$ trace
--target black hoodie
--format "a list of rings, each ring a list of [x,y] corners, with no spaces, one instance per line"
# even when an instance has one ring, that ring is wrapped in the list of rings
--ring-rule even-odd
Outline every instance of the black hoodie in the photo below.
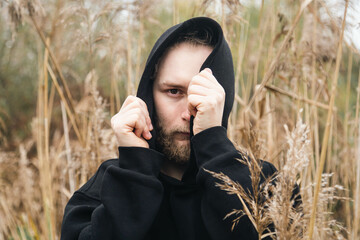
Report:
[[[200,69],[210,68],[215,77],[225,90],[226,96],[223,115],[222,127],[214,127],[203,131],[191,137],[191,157],[186,170],[181,181],[160,173],[161,165],[165,157],[157,148],[154,140],[156,136],[156,128],[152,132],[153,137],[149,142],[150,148],[130,147],[119,147],[119,158],[106,161],[99,168],[95,175],[71,197],[66,207],[61,232],[61,239],[65,240],[72,239],[123,239],[127,240],[148,239],[257,239],[257,233],[247,217],[242,217],[234,231],[231,231],[232,218],[224,219],[226,215],[234,209],[243,209],[240,201],[234,195],[229,195],[215,186],[217,180],[208,173],[204,169],[223,173],[242,185],[244,189],[252,190],[249,170],[247,166],[239,163],[236,159],[241,157],[232,143],[227,137],[226,128],[229,115],[232,108],[234,97],[234,73],[231,53],[220,26],[217,22],[209,18],[197,17],[174,26],[167,30],[156,42],[148,58],[139,86],[137,96],[146,102],[151,119],[155,119],[154,105],[152,92],[154,68],[156,64],[167,48],[173,44],[179,36],[187,32],[201,28],[206,28],[212,35],[214,42],[214,49]],[[263,167],[264,176],[271,176],[276,170],[271,164],[264,162]]]

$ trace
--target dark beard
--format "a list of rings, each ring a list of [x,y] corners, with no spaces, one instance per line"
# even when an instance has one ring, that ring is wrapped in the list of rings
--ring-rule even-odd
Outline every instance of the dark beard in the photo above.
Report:
[[[180,132],[189,132],[188,128],[179,128],[173,129],[172,128],[170,132],[165,132],[161,122],[156,120],[157,124],[157,131],[156,144],[159,148],[159,149],[167,158],[169,160],[174,163],[181,165],[184,165],[189,161],[191,148],[190,147],[190,143],[185,145],[180,145],[182,146],[177,145],[174,139],[176,134]]]

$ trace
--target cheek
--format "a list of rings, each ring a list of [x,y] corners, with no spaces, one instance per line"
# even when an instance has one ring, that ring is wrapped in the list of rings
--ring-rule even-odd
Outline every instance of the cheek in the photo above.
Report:
[[[179,103],[177,102],[169,102],[169,99],[161,94],[154,96],[155,106],[158,118],[162,120],[161,121],[165,128],[173,128],[171,127],[177,125],[180,117]]]
[[[155,105],[158,117],[162,119],[160,120],[167,125],[168,125],[175,121],[177,112],[176,109],[176,104],[169,103],[165,100],[167,99],[158,99],[161,101],[157,101]]]

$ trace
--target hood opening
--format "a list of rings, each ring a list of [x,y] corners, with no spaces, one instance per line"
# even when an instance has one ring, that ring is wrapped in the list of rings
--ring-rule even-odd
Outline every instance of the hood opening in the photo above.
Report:
[[[156,42],[150,53],[142,76],[139,85],[137,93],[137,97],[141,98],[147,105],[150,117],[152,121],[156,119],[156,115],[153,97],[153,87],[155,67],[168,48],[174,45],[180,37],[188,32],[205,29],[212,36],[211,45],[213,45],[213,49],[212,51],[201,67],[200,71],[206,68],[210,68],[212,71],[215,77],[225,90],[226,95],[223,114],[222,125],[223,127],[227,128],[228,119],[233,105],[234,97],[234,72],[231,51],[225,39],[220,25],[213,19],[205,17],[196,17],[171,27],[162,34]],[[185,173],[183,179],[187,176],[191,175],[192,177],[197,171],[196,164],[192,153],[189,161],[188,168]],[[155,138],[156,140],[156,127],[151,133],[153,137],[148,141],[150,148],[157,150],[156,149]],[[190,122],[190,127],[192,128],[192,118]]]

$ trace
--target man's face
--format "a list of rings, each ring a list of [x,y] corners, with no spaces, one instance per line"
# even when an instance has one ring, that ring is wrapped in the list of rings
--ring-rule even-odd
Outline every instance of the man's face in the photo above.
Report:
[[[154,82],[153,93],[157,118],[156,126],[159,131],[157,141],[161,148],[163,153],[171,160],[177,163],[182,164],[186,163],[189,159],[190,153],[190,114],[188,110],[187,90],[192,77],[199,73],[201,66],[212,51],[212,48],[207,46],[194,45],[187,43],[181,43],[170,50],[164,57],[160,64],[158,73]]]

